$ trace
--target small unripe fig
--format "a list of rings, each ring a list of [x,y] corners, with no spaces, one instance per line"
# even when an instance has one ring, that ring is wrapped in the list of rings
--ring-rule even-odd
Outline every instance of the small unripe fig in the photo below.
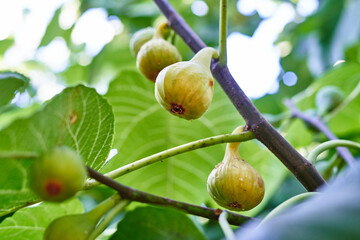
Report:
[[[319,116],[323,116],[327,113],[331,112],[333,110],[338,106],[339,106],[344,99],[344,94],[341,89],[335,86],[325,86],[320,89],[317,93],[315,99],[315,104],[317,108],[318,117]]]
[[[147,42],[153,38],[155,31],[155,29],[151,27],[148,27],[135,32],[131,38],[130,43],[130,49],[133,55],[136,57],[141,47]]]
[[[243,211],[252,209],[260,203],[264,197],[265,189],[263,180],[259,173],[249,164],[243,160],[241,158],[238,151],[238,147],[240,143],[227,143],[224,159],[213,169],[208,178],[207,183],[207,188],[208,192],[214,201],[221,206],[227,209],[238,211]],[[239,133],[243,131],[243,127],[236,128],[233,133]]]
[[[74,150],[66,146],[58,147],[51,150],[44,152],[39,158],[34,160],[31,173],[31,186],[33,190],[42,200],[49,201],[63,201],[73,196],[83,188],[87,176],[87,172],[81,156]]]
[[[162,33],[167,26],[166,23],[159,25],[153,38],[149,41],[144,44],[140,49],[137,55],[137,59],[136,63],[138,68],[142,74],[150,80],[155,82],[157,76],[162,69],[174,63],[181,61],[182,58],[176,47],[167,41],[163,39]]]
[[[70,215],[64,216],[54,220],[47,228],[44,234],[44,240],[60,240],[58,239],[67,240],[87,240],[89,236],[95,228],[98,222],[91,218],[86,214],[80,214],[76,215]]]
[[[189,61],[179,62],[171,65],[163,69],[159,74],[156,80],[155,89],[155,96],[160,105],[169,112],[179,117],[187,119],[196,119],[202,116],[207,110],[212,100],[213,96],[214,79],[210,71],[210,65],[212,57],[218,57],[217,52],[212,48],[208,47],[201,50]]]
[[[96,227],[99,221],[120,199],[120,195],[114,195],[107,199],[98,205],[90,211],[82,214],[67,215],[56,219],[48,225],[44,233],[44,240],[87,240]]]

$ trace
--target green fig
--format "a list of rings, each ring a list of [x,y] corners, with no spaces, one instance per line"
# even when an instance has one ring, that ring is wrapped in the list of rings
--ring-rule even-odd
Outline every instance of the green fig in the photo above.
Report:
[[[342,90],[335,86],[325,86],[320,89],[317,93],[315,99],[315,104],[317,108],[317,109],[318,116],[323,116],[333,110],[342,103],[345,97],[344,96],[344,92],[343,94]]]
[[[156,31],[153,38],[149,41],[142,45],[137,55],[136,63],[138,68],[143,75],[151,81],[155,82],[157,76],[162,69],[174,63],[181,61],[182,58],[176,47],[167,41],[163,37],[163,33],[167,27],[166,23],[159,25]]]
[[[207,110],[212,100],[213,96],[214,80],[210,70],[210,65],[212,57],[217,57],[218,55],[215,49],[208,47],[201,50],[189,61],[179,62],[171,65],[163,69],[159,74],[156,80],[155,89],[155,96],[160,105],[169,112],[181,118],[184,118],[189,120],[201,117]]]
[[[120,196],[117,194],[107,199],[90,211],[86,213],[81,214],[67,215],[56,219],[48,225],[44,233],[44,240],[87,240],[90,235],[96,227],[100,219],[120,200]]]
[[[141,29],[133,34],[130,41],[130,49],[133,55],[136,57],[141,47],[147,42],[153,38],[155,31],[155,29],[151,27],[149,27],[147,28]]]
[[[216,203],[225,208],[230,210],[241,211],[249,210],[255,207],[262,201],[265,192],[265,188],[263,180],[260,174],[249,164],[242,159],[241,158],[238,151],[239,142],[237,143],[227,143],[224,159],[212,171],[209,176],[207,182],[207,189],[209,194]],[[243,131],[243,127],[238,127],[233,133],[239,133]]]
[[[74,150],[66,146],[58,147],[45,152],[38,158],[34,160],[31,172],[31,186],[33,190],[42,200],[49,201],[63,201],[75,195],[78,191],[82,190],[87,176],[87,172],[81,156]]]
[[[44,240],[87,240],[89,235],[90,235],[97,225],[98,219],[94,219],[86,214],[80,214],[76,215],[69,215],[61,217],[53,221],[47,228],[44,235]]]

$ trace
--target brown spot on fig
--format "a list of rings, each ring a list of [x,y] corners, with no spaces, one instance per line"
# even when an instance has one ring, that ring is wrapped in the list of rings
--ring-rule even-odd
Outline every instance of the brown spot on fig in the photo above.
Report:
[[[185,113],[185,110],[182,105],[179,105],[175,103],[171,103],[171,107],[170,111],[176,114],[177,114],[181,115]]]
[[[243,209],[243,208],[242,204],[241,204],[237,202],[232,202],[227,205],[231,208],[242,209]]]
[[[62,191],[62,185],[59,181],[55,179],[52,179],[48,181],[47,182],[45,185],[45,190],[50,196],[54,196],[60,194]]]
[[[212,86],[214,85],[214,83],[211,79],[209,82],[209,86],[213,87]]]
[[[78,116],[74,110],[70,115],[69,118],[69,124],[73,124],[78,120]]]
[[[260,188],[263,188],[264,187],[264,183],[261,177],[257,177],[257,181]]]

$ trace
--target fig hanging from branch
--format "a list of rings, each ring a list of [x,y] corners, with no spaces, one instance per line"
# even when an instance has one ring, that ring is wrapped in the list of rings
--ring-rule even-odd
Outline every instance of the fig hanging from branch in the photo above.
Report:
[[[210,70],[211,59],[219,57],[217,51],[212,48],[208,47],[201,50],[189,61],[179,62],[171,65],[163,69],[159,74],[156,81],[155,90],[155,96],[160,105],[169,112],[181,118],[184,118],[189,120],[201,117],[207,110],[213,98],[214,80]]]
[[[212,171],[209,176],[207,182],[207,188],[208,192],[214,201],[221,206],[229,210],[242,211],[249,210],[255,207],[262,201],[265,192],[265,188],[263,180],[260,174],[249,164],[242,159],[241,158],[238,151],[239,142],[235,143],[227,143],[224,159]],[[241,126],[234,130],[232,134],[243,132],[244,128]]]

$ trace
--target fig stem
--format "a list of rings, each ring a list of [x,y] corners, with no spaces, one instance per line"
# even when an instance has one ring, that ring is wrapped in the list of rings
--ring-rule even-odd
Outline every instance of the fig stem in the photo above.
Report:
[[[220,214],[219,219],[219,224],[225,236],[226,240],[235,240],[235,235],[230,226],[227,220],[228,214],[226,211],[224,211]]]
[[[220,54],[219,60],[219,64],[220,66],[224,66],[227,65],[227,42],[226,44],[227,36],[227,0],[220,0],[220,7],[219,26],[219,56]]]
[[[164,32],[166,28],[169,28],[168,24],[166,23],[168,22],[163,22],[158,25],[154,34],[154,37],[152,38],[160,38],[164,39]]]
[[[219,57],[218,53],[215,49],[210,47],[206,47],[197,52],[194,56],[190,61],[193,62],[197,63],[210,71],[210,67],[212,58],[216,59]]]
[[[89,216],[93,221],[97,223],[108,211],[118,203],[121,199],[120,195],[117,193],[116,193],[99,204],[94,208],[88,212],[84,213],[85,214]]]
[[[319,194],[318,192],[304,192],[306,193],[299,194],[285,201],[279,205],[275,208],[268,214],[266,216],[261,222],[259,225],[259,226],[267,222],[274,217],[282,213],[282,212],[295,204],[296,204],[303,201],[312,196]]]
[[[312,117],[308,116],[303,113],[298,109],[296,107],[293,101],[289,99],[287,99],[284,103],[288,108],[291,112],[292,116],[300,119],[314,127],[320,131],[330,140],[334,140],[338,139],[330,130],[323,121],[319,118]],[[348,149],[341,147],[339,147],[336,149],[338,153],[345,161],[349,166],[353,166],[355,162],[354,158]]]
[[[126,199],[123,199],[115,205],[104,217],[95,229],[90,235],[88,238],[88,240],[95,240],[108,226],[115,217],[129,205],[131,201]],[[117,192],[115,195],[119,196]]]
[[[347,140],[335,139],[337,140],[332,140],[324,142],[319,145],[312,150],[308,156],[309,161],[310,161],[313,163],[315,163],[317,158],[322,152],[331,148],[338,147],[347,147],[354,148],[360,150],[360,145],[359,143]]]
[[[249,220],[257,221],[257,219],[245,216],[224,210],[209,208],[186,203],[163,197],[140,191],[121,184],[113,179],[109,178],[89,167],[87,167],[89,176],[104,184],[118,192],[122,199],[126,199],[139,202],[169,207],[175,208],[188,213],[194,215],[202,217],[209,219],[218,221],[220,214],[225,211],[229,214],[227,219],[230,224],[238,226]]]
[[[246,141],[254,139],[254,134],[250,131],[246,131],[236,134],[228,134],[215,136],[191,142],[172,148],[166,150],[152,155],[136,161],[131,163],[109,172],[104,175],[108,177],[114,179],[123,175],[151,164],[179,154],[191,151],[197,149],[212,146],[218,144],[232,142],[239,142]],[[84,189],[89,189],[99,185],[100,183],[90,178],[85,184]]]

